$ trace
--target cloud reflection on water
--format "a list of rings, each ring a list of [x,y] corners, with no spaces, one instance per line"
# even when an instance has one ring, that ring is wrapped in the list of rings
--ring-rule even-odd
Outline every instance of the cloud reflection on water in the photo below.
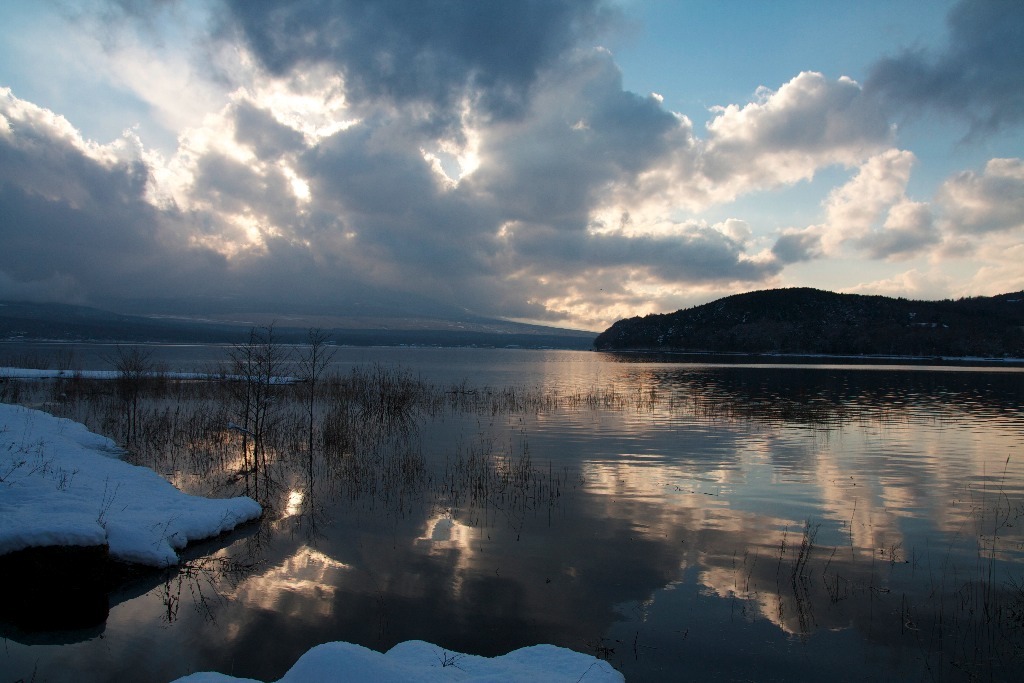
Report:
[[[528,388],[515,395],[517,410],[490,410],[488,390],[446,396],[445,409],[426,415],[393,453],[386,444],[361,456],[360,469],[338,467],[337,477],[357,471],[361,482],[318,480],[315,500],[305,497],[301,479],[284,484],[275,507],[286,519],[268,521],[251,574],[225,592],[234,597],[215,614],[220,626],[208,649],[247,653],[246,671],[265,679],[315,642],[341,638],[383,650],[402,639],[423,638],[454,650],[494,655],[541,641],[611,655],[631,679],[670,680],[680,670],[713,677],[834,675],[837,661],[853,673],[890,673],[864,664],[887,656],[906,663],[912,678],[922,665],[968,657],[951,638],[977,637],[984,606],[1018,604],[1006,579],[1020,566],[1024,476],[1020,374],[818,369],[765,369],[616,364],[600,386],[568,392],[557,372],[549,379],[560,392],[534,400]],[[441,494],[444,469],[471,451],[482,457],[491,490],[477,499]],[[495,489],[527,454],[535,479],[559,475],[560,495],[546,498],[532,484]],[[424,463],[391,499],[373,464],[401,464],[410,452]],[[178,619],[201,633],[205,626],[182,609]],[[933,625],[952,621],[962,630],[938,633]],[[316,534],[309,527],[311,510],[319,510]],[[227,555],[248,556],[242,543]],[[996,577],[983,592],[989,565]],[[757,670],[758,660],[779,668]]]

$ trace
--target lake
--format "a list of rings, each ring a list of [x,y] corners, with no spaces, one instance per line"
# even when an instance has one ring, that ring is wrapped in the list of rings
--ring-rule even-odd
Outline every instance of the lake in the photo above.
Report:
[[[388,374],[432,388],[433,398],[372,434],[355,435],[338,461],[319,463],[312,493],[304,484],[302,467],[279,466],[272,514],[260,525],[194,549],[178,570],[144,578],[112,594],[106,623],[79,631],[5,633],[0,669],[7,680],[164,681],[202,669],[267,680],[279,678],[302,653],[318,643],[342,639],[382,651],[406,639],[424,639],[444,650],[492,656],[535,643],[552,643],[606,658],[630,680],[1012,680],[1024,674],[1024,374],[1021,368],[803,362],[698,363],[588,352],[479,349],[337,348],[332,370]],[[195,370],[225,358],[223,347],[153,347],[154,358],[173,369]],[[198,474],[170,454],[152,465],[183,488],[207,493],[216,477]],[[82,369],[108,367],[109,347],[61,346]],[[58,347],[22,345],[19,357],[41,359]]]

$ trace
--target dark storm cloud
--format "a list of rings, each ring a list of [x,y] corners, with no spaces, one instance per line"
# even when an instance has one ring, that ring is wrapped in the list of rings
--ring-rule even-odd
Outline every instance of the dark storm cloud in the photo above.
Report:
[[[518,120],[492,126],[480,151],[481,167],[467,182],[474,191],[490,198],[503,221],[517,220],[583,230],[594,207],[614,184],[630,182],[647,169],[657,166],[664,157],[672,153],[677,142],[673,137],[679,130],[679,121],[651,97],[642,97],[622,89],[621,74],[606,52],[589,52],[566,60],[545,75],[529,110]]]
[[[367,274],[360,267],[360,257],[330,248],[330,241],[344,226],[320,211],[301,212],[286,190],[287,182],[272,163],[262,174],[226,156],[208,152],[196,161],[196,180],[191,199],[205,208],[183,211],[173,206],[157,208],[147,199],[148,168],[140,161],[117,161],[106,151],[88,147],[66,126],[43,110],[11,98],[4,113],[10,129],[0,132],[0,291],[0,298],[60,300],[117,308],[137,302],[190,314],[229,304],[229,310],[312,312],[338,309],[357,298],[382,300],[402,298],[420,303],[422,311],[436,310],[426,297],[398,296],[359,283]],[[239,228],[221,217],[235,211],[256,217],[258,225],[272,228],[263,234],[263,248],[246,247],[228,259],[217,248],[247,243]]]
[[[3,284],[18,294],[31,296],[33,288],[52,289],[52,282],[62,283],[67,298],[96,302],[125,298],[125,295],[189,290],[197,270],[205,271],[202,280],[208,287],[217,285],[216,270],[224,265],[220,256],[199,248],[186,255],[180,229],[189,218],[173,211],[158,211],[145,198],[148,169],[137,161],[101,161],[87,155],[70,137],[58,135],[48,120],[30,116],[12,119],[10,134],[0,136],[0,260]]]
[[[777,274],[781,267],[774,261],[763,263],[743,259],[744,251],[741,245],[714,229],[690,225],[679,234],[666,236],[609,234],[591,235],[580,233],[558,232],[538,226],[524,226],[513,238],[513,246],[523,262],[540,271],[568,272],[567,264],[577,263],[576,271],[630,268],[646,271],[651,277],[664,282],[704,283],[708,282],[755,281]]]
[[[910,258],[919,254],[924,247],[936,244],[939,240],[937,235],[928,230],[909,230],[887,231],[861,239],[860,244],[873,259],[900,260]]]
[[[311,178],[314,195],[366,215],[399,215],[412,210],[404,207],[421,207],[435,200],[439,193],[439,180],[430,170],[418,148],[419,139],[408,137],[400,121],[371,120],[357,124],[326,139],[303,155],[299,169],[302,175]]]
[[[772,248],[772,255],[782,264],[789,264],[811,260],[817,258],[821,255],[821,236],[813,232],[801,231],[793,231],[782,234],[776,241]]]
[[[352,236],[343,249],[357,257],[394,271],[425,285],[423,278],[450,279],[489,268],[479,249],[491,240],[490,234],[497,229],[494,216],[486,214],[474,199],[462,191],[446,188],[438,174],[431,169],[401,120],[363,122],[336,133],[301,157],[299,172],[310,180],[311,193],[318,210],[344,217],[346,231]]]
[[[579,37],[596,35],[611,20],[614,13],[598,0],[523,0],[500,2],[464,2],[460,0],[440,0],[427,3],[402,0],[227,0],[229,26],[238,29],[265,68],[280,76],[298,67],[324,63],[335,65],[344,75],[349,96],[357,103],[364,99],[386,99],[402,104],[416,101],[432,105],[442,112],[451,112],[469,91],[490,114],[502,117],[518,112],[527,100],[527,91],[540,70],[577,43]]]
[[[0,185],[25,188],[28,192],[50,200],[62,200],[73,206],[86,204],[119,203],[126,197],[138,197],[144,190],[148,175],[146,166],[137,162],[122,163],[107,167],[86,156],[69,138],[69,129],[62,130],[46,119],[42,111],[31,111],[22,116],[4,111],[2,105],[15,100],[8,92],[7,102],[0,101],[0,120],[10,126],[10,133],[0,136]],[[0,99],[6,94],[0,89]]]
[[[949,34],[946,50],[935,55],[916,48],[880,61],[873,68],[866,83],[866,92],[879,95],[896,108],[914,112],[925,109],[932,109],[967,119],[973,133],[996,131],[1024,121],[1024,3],[1019,0],[963,0],[950,13],[947,19]]]
[[[304,139],[301,133],[277,121],[270,112],[259,108],[249,102],[242,102],[237,105],[234,114],[235,140],[241,144],[249,146],[258,158],[279,157],[287,153],[294,153],[305,149]]]
[[[217,210],[238,214],[256,211],[272,220],[275,224],[286,226],[292,223],[298,210],[294,195],[287,188],[287,180],[279,170],[272,168],[262,173],[245,164],[221,154],[209,153],[198,159],[192,198],[214,205]]]

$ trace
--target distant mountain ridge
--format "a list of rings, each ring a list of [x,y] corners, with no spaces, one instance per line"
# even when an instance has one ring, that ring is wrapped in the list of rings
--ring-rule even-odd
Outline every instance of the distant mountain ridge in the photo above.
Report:
[[[753,292],[726,297],[706,304],[668,314],[657,314],[620,320],[596,337],[595,346],[598,350],[645,350],[732,353],[776,353],[842,355],[875,355],[1024,358],[1024,292],[944,301],[916,301],[899,298],[837,293],[809,288],[789,288]]]
[[[250,329],[274,322],[275,336],[283,343],[303,343],[309,327],[320,327],[328,336],[329,341],[341,345],[364,346],[420,345],[425,346],[478,346],[581,349],[592,349],[594,333],[469,316],[461,320],[421,316],[396,317],[374,321],[368,318],[342,317],[275,317],[268,315],[240,315],[238,320],[219,318],[192,319],[181,316],[126,315],[89,307],[68,304],[0,301],[0,341],[133,342],[190,343],[237,343],[247,338]]]

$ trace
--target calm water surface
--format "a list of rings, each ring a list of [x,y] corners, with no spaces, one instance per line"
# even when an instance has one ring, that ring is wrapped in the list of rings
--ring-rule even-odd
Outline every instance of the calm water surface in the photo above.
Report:
[[[451,394],[450,404],[417,416],[414,426],[378,457],[421,461],[428,485],[338,486],[322,481],[311,502],[300,484],[284,485],[273,518],[224,542],[196,548],[181,570],[139,582],[112,596],[106,624],[86,632],[7,635],[0,653],[3,680],[167,680],[202,669],[267,680],[279,678],[301,653],[322,642],[346,639],[381,651],[407,639],[424,639],[450,650],[491,656],[536,643],[552,643],[603,656],[632,680],[1014,680],[1024,673],[1024,374],[1020,370],[902,366],[680,364],[579,352],[466,349],[338,349],[335,370],[397,365]],[[525,476],[521,485],[475,493],[454,472],[471,461]],[[223,348],[161,346],[156,354],[173,369],[195,369],[223,358]],[[96,347],[79,347],[75,359],[84,367],[106,367]]]

